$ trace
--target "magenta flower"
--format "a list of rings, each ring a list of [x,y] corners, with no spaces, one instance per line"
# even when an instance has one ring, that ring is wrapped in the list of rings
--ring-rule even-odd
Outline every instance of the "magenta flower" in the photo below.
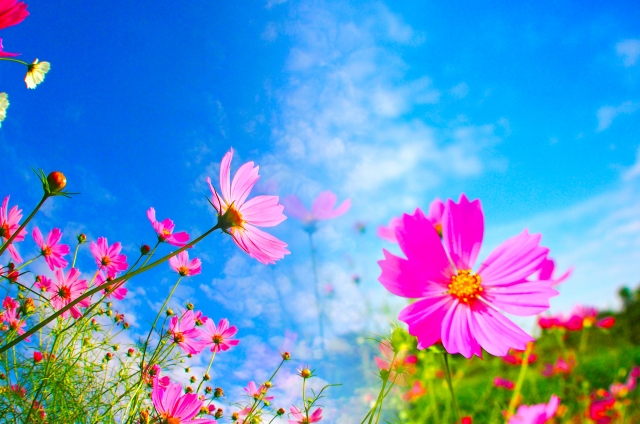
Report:
[[[237,346],[239,344],[239,340],[229,339],[237,333],[237,328],[234,326],[229,327],[229,321],[226,319],[221,319],[217,327],[211,318],[204,321],[204,326],[200,330],[205,346],[211,345],[211,352],[217,353],[221,351],[226,351],[233,346]]]
[[[257,387],[254,381],[250,381],[247,387],[244,389],[247,394],[252,397],[259,400],[270,401],[275,398],[273,396],[266,397],[266,394],[268,390],[267,386],[262,385],[259,387]]]
[[[44,292],[52,290],[51,289],[52,281],[44,275],[41,275],[37,277],[34,285],[42,291]]]
[[[16,0],[0,0],[0,30],[17,24],[23,21],[29,14],[26,9],[27,9],[27,5],[23,2],[19,2]]]
[[[160,416],[162,423],[173,424],[181,424],[185,423],[192,424],[217,424],[217,421],[207,418],[193,419],[200,411],[203,401],[199,400],[197,394],[193,393],[188,393],[182,394],[182,386],[178,383],[173,383],[169,382],[165,385],[159,383],[157,376],[153,382],[152,397],[152,401],[156,410]]]
[[[389,222],[388,226],[379,226],[377,234],[381,238],[390,242],[395,243],[397,242],[396,235],[395,236],[396,229],[402,225],[402,217],[394,217]]]
[[[8,203],[10,196],[7,196],[0,207],[0,242],[6,242],[20,226],[20,221],[22,217],[22,210],[15,205],[8,211]],[[22,229],[19,234],[17,234],[7,249],[14,261],[18,264],[22,263],[23,260],[15,248],[14,243],[23,241],[27,232],[26,229]],[[0,23],[2,18],[0,14]],[[0,11],[1,9],[1,3],[0,5]]]
[[[538,404],[529,406],[525,405],[521,405],[514,416],[509,419],[508,424],[544,424],[553,418],[561,400],[557,396],[552,395],[548,404]]]
[[[188,354],[198,354],[205,348],[204,344],[199,340],[200,332],[195,326],[195,321],[193,311],[189,310],[182,316],[181,320],[178,316],[173,316],[170,322],[169,329],[174,343],[178,344],[183,351]]]
[[[19,303],[15,301],[8,295],[3,302],[3,306],[4,310],[0,314],[0,321],[6,322],[11,330],[15,330],[18,335],[21,335],[25,333],[23,327],[25,327],[26,323],[19,315],[18,309],[19,307]]]
[[[508,390],[513,390],[515,387],[515,383],[509,380],[501,378],[502,377],[495,377],[494,380],[494,386],[497,388],[502,387]]]
[[[161,242],[166,242],[172,245],[181,247],[186,245],[189,240],[189,234],[183,231],[184,232],[173,233],[175,226],[172,220],[168,219],[168,218],[159,223],[156,219],[155,209],[152,206],[147,212],[147,216],[158,236],[158,240]]]
[[[75,268],[71,268],[66,275],[60,267],[55,270],[55,278],[51,283],[50,289],[52,293],[51,302],[53,308],[57,310],[61,309],[80,296],[87,290],[88,285],[86,280],[79,280],[81,273]],[[88,307],[91,303],[90,298],[86,298],[62,314],[63,318],[69,317],[69,312],[75,319],[79,318],[83,315],[78,307]]]
[[[222,158],[220,173],[220,179],[221,197],[212,186],[210,178],[206,178],[212,194],[211,202],[218,215],[218,226],[224,231],[230,234],[237,245],[252,257],[265,264],[272,263],[290,253],[286,248],[287,244],[269,234],[259,230],[254,226],[272,227],[287,219],[282,213],[284,207],[278,203],[278,196],[257,196],[245,202],[253,186],[259,178],[258,167],[254,167],[252,162],[246,163],[240,167],[231,182],[230,175],[230,167],[233,154],[233,148]]]
[[[125,281],[121,281],[121,282],[108,286],[102,291],[106,298],[111,298],[111,296],[118,300],[123,300],[128,292],[128,289],[123,287]],[[106,282],[114,280],[116,278],[115,275],[105,275],[103,271],[99,271],[96,276],[95,281],[95,285],[100,286]]]
[[[571,276],[573,269],[571,268],[564,272],[563,274],[556,278],[553,278],[553,274],[555,269],[555,263],[552,259],[548,258],[544,260],[541,266],[540,271],[538,278],[540,280],[549,281],[553,281],[553,285],[559,284],[563,282]]]
[[[38,227],[34,227],[32,234],[34,240],[40,249],[40,252],[52,271],[56,268],[65,268],[69,263],[62,257],[70,253],[69,245],[59,244],[62,234],[61,230],[57,228],[54,229],[48,234],[46,243]]]
[[[445,205],[440,199],[435,199],[430,205],[428,217],[427,215],[427,220],[432,223],[438,234],[442,237],[442,218],[444,213]],[[401,227],[402,225],[402,217],[393,217],[387,227],[381,226],[378,229],[378,236],[383,239],[395,243],[397,242],[396,235],[396,228]]]
[[[539,246],[540,235],[530,235],[527,230],[498,246],[474,273],[472,269],[481,247],[484,229],[484,219],[479,199],[470,203],[463,193],[458,204],[448,199],[442,221],[442,241],[433,225],[419,209],[412,215],[404,214],[402,226],[396,230],[397,239],[406,259],[384,251],[385,260],[378,261],[382,271],[379,280],[391,293],[404,297],[421,299],[401,310],[399,319],[409,325],[409,333],[418,337],[418,348],[424,349],[441,340],[448,353],[459,353],[468,358],[482,355],[481,347],[494,356],[506,356],[510,348],[524,350],[527,342],[535,340],[497,310],[520,316],[535,315],[549,308],[549,298],[558,294],[551,286],[551,281],[528,281],[528,277],[537,272],[548,252],[547,248]]]
[[[97,243],[91,241],[90,249],[100,270],[105,270],[109,274],[114,274],[127,269],[128,265],[126,261],[126,257],[124,254],[120,254],[122,247],[119,242],[114,243],[110,248],[107,239],[104,237],[99,237]]]
[[[337,195],[328,190],[319,194],[313,202],[310,211],[306,209],[299,197],[295,195],[291,195],[286,198],[284,202],[287,211],[289,215],[301,221],[304,225],[306,230],[311,232],[315,231],[317,222],[321,220],[333,219],[342,215],[348,211],[351,205],[350,199],[344,200],[336,209]]]
[[[322,408],[317,408],[312,414],[307,417],[304,413],[294,406],[290,406],[290,412],[294,419],[292,420],[288,420],[288,424],[308,424],[317,422],[321,421],[322,417]]]
[[[169,263],[170,267],[182,277],[195,275],[200,274],[202,268],[201,264],[201,260],[199,258],[195,258],[189,262],[189,256],[187,251],[182,251],[177,255],[169,259]]]

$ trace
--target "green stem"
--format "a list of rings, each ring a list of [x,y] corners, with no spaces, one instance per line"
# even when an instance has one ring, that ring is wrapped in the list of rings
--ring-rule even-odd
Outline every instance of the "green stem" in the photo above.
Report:
[[[204,381],[204,376],[208,375],[210,369],[214,360],[215,356],[215,352],[213,352],[213,354],[206,370],[204,375],[195,392],[197,394],[205,380]]]
[[[118,283],[126,279],[128,280],[135,276],[155,267],[194,245],[219,228],[217,223],[216,225],[204,233],[199,237],[176,251],[169,254],[148,265],[130,273],[119,277],[111,281],[107,281],[103,284],[88,291],[72,301],[65,306],[30,329],[20,336],[0,347],[0,354],[14,346],[33,334],[82,301],[87,298],[111,285]]]
[[[584,353],[586,351],[587,345],[590,329],[590,327],[584,327],[582,330],[579,347],[579,351],[580,353]]]
[[[28,67],[30,64],[26,62],[17,59],[9,58],[0,58],[0,60],[5,61],[9,61],[19,63],[24,65]]]
[[[8,239],[0,248],[0,255],[2,255],[6,249],[10,246],[15,237],[21,232],[30,220],[34,217],[37,212],[42,206],[46,200],[51,196],[45,194],[34,210],[31,213],[23,222],[19,227]],[[10,60],[25,64],[27,63],[12,59]],[[10,59],[4,58],[0,58],[0,60],[8,60]]]
[[[529,357],[532,351],[533,347],[533,343],[528,343],[525,352],[524,351],[521,367],[513,394],[510,401],[508,410],[509,416],[513,415],[515,413],[515,409],[517,405],[519,396],[524,382],[529,363]]]
[[[454,407],[454,411],[456,419],[456,423],[461,423],[461,415],[453,387],[452,382],[450,369],[448,361],[448,353],[445,352],[443,355],[444,359],[445,371],[446,380],[451,394],[453,407]]]
[[[77,256],[79,249],[80,243],[78,243],[75,248],[74,254],[71,266],[72,269],[73,267],[74,269]]]

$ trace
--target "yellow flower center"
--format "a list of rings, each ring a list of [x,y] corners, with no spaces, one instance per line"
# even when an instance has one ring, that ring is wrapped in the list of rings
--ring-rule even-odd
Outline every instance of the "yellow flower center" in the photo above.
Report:
[[[218,335],[216,335],[212,337],[212,342],[217,345],[221,344],[223,340],[222,336]]]
[[[45,246],[42,250],[42,255],[44,256],[48,256],[52,254],[52,248],[48,246]]]
[[[60,298],[68,300],[70,297],[71,293],[69,288],[65,286],[61,286],[63,287],[60,287],[57,293]]]
[[[189,273],[189,269],[187,267],[183,266],[182,266],[178,268],[178,273],[183,277],[188,275]]]
[[[438,223],[434,225],[434,227],[440,237],[442,237],[442,224],[440,223]]]
[[[169,230],[165,229],[162,230],[163,235],[168,236],[172,234]]]
[[[175,333],[174,336],[174,341],[175,343],[179,343],[184,342],[185,339],[182,333]]]
[[[459,270],[457,274],[451,277],[451,282],[448,286],[449,290],[448,293],[456,297],[460,301],[464,303],[468,303],[478,298],[483,289],[481,286],[481,277],[476,274],[472,274],[470,270]]]
[[[242,227],[245,221],[244,220],[241,213],[236,209],[233,202],[220,217],[219,215],[219,225],[223,230],[227,230],[233,227]]]
[[[9,238],[10,236],[10,229],[8,223],[7,224],[6,222],[1,225],[0,226],[0,237]]]
[[[106,266],[110,265],[111,261],[111,260],[108,256],[104,256],[101,260],[101,264],[102,266]]]

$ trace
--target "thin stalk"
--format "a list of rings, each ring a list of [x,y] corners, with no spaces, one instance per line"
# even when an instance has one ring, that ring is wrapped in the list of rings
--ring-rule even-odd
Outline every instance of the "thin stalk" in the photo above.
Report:
[[[7,58],[3,57],[4,58],[0,58],[0,60],[5,61],[9,61],[19,63],[24,65],[28,67],[29,65],[28,63],[20,60],[11,58]]]
[[[521,367],[513,394],[510,401],[508,410],[509,416],[513,415],[515,413],[515,409],[517,405],[518,400],[525,378],[529,363],[529,360],[528,360],[533,348],[533,343],[528,343],[526,349],[524,353]]]
[[[78,243],[75,248],[74,253],[73,259],[72,261],[71,268],[73,268],[75,267],[75,263],[77,258],[78,250],[79,252],[79,247],[81,243]]]
[[[584,353],[586,351],[587,345],[590,329],[590,327],[584,327],[581,334],[579,347],[579,351],[580,353]]]
[[[443,355],[444,359],[445,371],[446,380],[451,394],[453,407],[454,407],[454,411],[456,420],[456,424],[461,422],[461,415],[457,401],[454,391],[451,378],[451,374],[449,365],[448,360],[448,353],[445,352]]]
[[[324,357],[325,349],[324,331],[323,316],[323,307],[319,292],[319,278],[317,268],[316,254],[316,250],[313,241],[312,232],[308,231],[311,253],[312,267],[314,278],[314,286],[315,292],[316,304],[318,311],[318,324],[319,330],[321,355]]]
[[[111,281],[107,281],[101,285],[91,289],[72,301],[62,308],[33,327],[20,336],[0,347],[0,354],[14,346],[33,334],[82,301],[103,289],[126,279],[130,279],[135,276],[145,272],[164,262],[196,244],[214,231],[220,228],[217,224],[192,242],[146,266],[141,268],[126,275],[121,276]]]
[[[45,193],[42,198],[36,207],[31,213],[23,222],[19,227],[7,240],[0,248],[0,255],[2,255],[6,249],[10,246],[15,237],[21,232],[30,220],[34,217],[37,212],[42,206],[44,203],[50,196]],[[22,63],[28,66],[26,63],[18,60],[5,58],[0,58],[0,60],[9,60],[17,62]]]
[[[215,353],[214,351],[213,354],[206,370],[204,375],[206,376],[208,374],[214,360],[216,351]],[[197,388],[195,392],[197,394],[205,380],[204,381],[204,377],[203,375],[203,377]]]

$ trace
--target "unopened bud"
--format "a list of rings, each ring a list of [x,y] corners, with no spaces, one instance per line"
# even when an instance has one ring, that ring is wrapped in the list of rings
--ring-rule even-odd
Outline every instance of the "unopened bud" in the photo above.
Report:
[[[48,186],[50,191],[54,193],[59,192],[64,189],[67,183],[66,177],[63,173],[58,171],[55,171],[50,173],[47,177]]]
[[[193,392],[193,388],[189,386],[187,386],[185,390],[187,393],[191,393]]]
[[[190,372],[190,368],[188,367],[186,368],[185,369],[185,373],[189,373]]]
[[[208,385],[205,389],[205,393],[210,394],[212,392],[212,388],[209,386]]]
[[[232,413],[231,417],[232,421],[237,421],[239,416],[240,415],[236,412]]]
[[[217,387],[214,391],[214,397],[216,398],[224,396],[224,393],[222,388]]]
[[[140,249],[141,255],[147,255],[149,254],[151,250],[150,246],[145,244],[146,245],[142,245]]]
[[[196,377],[195,376],[191,376],[190,378],[190,382],[193,383],[197,382],[196,381]]]
[[[132,357],[134,355],[135,351],[133,348],[129,348],[127,354],[127,356]]]
[[[113,315],[113,312],[110,308],[108,311],[107,309],[106,315],[110,317]]]
[[[210,380],[210,376],[208,373],[204,375],[203,378],[204,381],[208,381]]]
[[[271,388],[272,386],[272,385],[271,381],[268,381],[264,383],[264,386],[267,388]]]
[[[124,329],[128,329],[130,326],[131,325],[127,322],[125,322],[124,324],[123,322],[123,327]]]
[[[169,308],[166,312],[167,316],[171,316],[175,314],[174,313],[173,310]]]
[[[224,412],[222,408],[218,408],[215,413],[214,416],[216,419],[220,419],[223,415]]]
[[[21,313],[24,315],[28,315],[32,314],[35,310],[35,304],[33,299],[31,298],[26,298],[21,307]]]
[[[194,309],[194,305],[190,302],[188,303],[187,303],[186,307],[188,310],[192,310]]]
[[[284,415],[286,411],[285,410],[284,408],[279,408],[276,413],[277,413],[278,416]]]
[[[119,346],[118,344],[114,344],[116,345],[112,345],[114,346],[112,347],[114,351],[118,351],[119,350]]]
[[[106,360],[108,361],[112,359],[113,358],[113,354],[109,352],[107,352],[105,356]]]
[[[83,233],[82,233],[77,236],[78,243],[81,244],[85,243],[87,240],[87,236]]]
[[[290,353],[288,352],[283,352],[281,356],[282,356],[282,359],[286,361],[291,359]]]
[[[310,377],[312,373],[310,369],[306,367],[299,371],[299,375],[303,378],[305,379]]]

